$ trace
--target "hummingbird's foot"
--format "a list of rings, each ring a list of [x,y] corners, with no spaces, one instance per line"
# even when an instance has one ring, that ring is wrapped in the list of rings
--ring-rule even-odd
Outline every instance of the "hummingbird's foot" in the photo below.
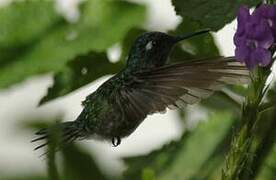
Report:
[[[113,147],[116,147],[120,145],[121,141],[120,137],[116,136],[118,137],[113,137],[112,140]]]

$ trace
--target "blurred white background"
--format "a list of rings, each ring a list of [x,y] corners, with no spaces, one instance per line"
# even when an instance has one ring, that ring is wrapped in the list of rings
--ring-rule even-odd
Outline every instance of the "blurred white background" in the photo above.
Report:
[[[19,120],[24,119],[24,117],[39,117],[43,116],[48,117],[56,117],[61,114],[65,121],[75,119],[81,111],[81,102],[85,97],[96,89],[107,77],[102,78],[69,95],[58,99],[41,107],[36,107],[42,96],[46,94],[47,88],[53,83],[51,74],[41,76],[37,76],[4,90],[0,90],[0,170],[0,174],[10,174],[19,173],[18,170],[28,174],[32,171],[45,172],[45,161],[38,157],[42,152],[33,152],[34,145],[29,142],[33,137],[32,132],[22,130]],[[131,136],[122,140],[122,144],[118,147],[114,148],[110,143],[91,140],[82,142],[95,156],[103,169],[110,169],[108,173],[113,174],[119,173],[123,170],[124,166],[119,159],[120,157],[147,153],[162,146],[165,143],[180,137],[182,133],[181,123],[177,119],[177,113],[170,111],[165,114],[158,114],[150,116],[145,120]],[[146,4],[148,8],[148,18],[145,27],[152,30],[167,31],[176,27],[182,18],[177,17],[171,4],[170,0],[132,0],[138,3]],[[235,30],[235,21],[219,32],[214,34],[216,38],[216,42],[220,46],[222,55],[228,56],[232,56],[234,52],[234,48],[232,40]],[[77,10],[78,0],[57,0],[57,9],[72,23],[78,20],[79,14]],[[0,0],[0,6],[8,5],[9,0]],[[197,113],[192,119],[201,119],[202,115]],[[193,112],[193,105],[188,108]]]

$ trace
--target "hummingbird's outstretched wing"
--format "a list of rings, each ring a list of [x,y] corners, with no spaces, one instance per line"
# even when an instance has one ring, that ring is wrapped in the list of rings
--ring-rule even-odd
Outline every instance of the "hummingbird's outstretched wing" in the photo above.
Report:
[[[165,111],[167,107],[172,108],[177,107],[181,107],[186,104],[193,104],[204,98],[210,96],[214,91],[218,90],[226,84],[241,84],[248,83],[249,79],[249,72],[246,67],[238,62],[232,57],[224,58],[226,57],[215,57],[217,58],[196,60],[177,64],[168,65],[148,70],[143,70],[134,74],[134,78],[123,88],[121,88],[119,96],[120,105],[127,116],[134,116],[144,118],[149,114]]]

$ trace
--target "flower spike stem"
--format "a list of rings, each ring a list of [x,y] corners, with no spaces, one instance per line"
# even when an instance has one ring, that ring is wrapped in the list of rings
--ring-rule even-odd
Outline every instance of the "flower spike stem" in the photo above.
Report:
[[[266,84],[267,79],[271,72],[270,70],[275,59],[274,57],[276,40],[276,5],[271,1],[267,0],[256,7],[251,14],[249,8],[245,6],[241,6],[238,13],[237,18],[238,23],[237,30],[234,36],[234,44],[236,45],[235,56],[238,61],[245,63],[247,67],[251,72],[250,76],[252,81],[248,88],[248,93],[242,108],[241,124],[239,129],[234,135],[229,152],[226,158],[226,165],[222,172],[222,179],[227,180],[252,180],[256,177],[261,166],[266,156],[270,150],[274,142],[272,140],[275,133],[271,132],[275,129],[276,124],[274,119],[272,118],[276,113],[276,112],[271,116],[266,115],[271,113],[271,109],[275,110],[276,92],[273,92]],[[270,99],[268,103],[263,103],[264,97],[267,93],[268,90],[273,93],[275,98]]]
[[[260,105],[263,98],[264,97],[265,85],[267,78],[271,71],[267,68],[256,67],[251,73],[252,82],[248,89],[248,94],[242,108],[241,126],[237,133],[234,136],[232,141],[230,150],[226,158],[226,165],[222,173],[222,179],[227,180],[234,180],[243,179],[250,174],[251,168],[255,157],[260,155],[252,152],[252,147],[254,144],[255,133],[260,115],[259,110]]]

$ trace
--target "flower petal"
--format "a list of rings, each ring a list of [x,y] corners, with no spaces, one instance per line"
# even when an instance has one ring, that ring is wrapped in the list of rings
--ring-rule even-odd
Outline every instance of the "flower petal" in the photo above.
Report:
[[[259,62],[255,62],[255,59],[253,59],[251,54],[253,54],[251,52],[253,51],[249,51],[248,54],[248,56],[244,61],[246,65],[246,67],[250,70],[254,68],[258,63]]]
[[[263,35],[263,33],[269,31],[269,27],[270,28],[268,24],[265,19],[264,21],[263,19],[258,20],[251,18],[251,19],[246,25],[246,31],[248,35],[249,38],[254,39],[262,39]]]
[[[248,22],[250,17],[249,8],[245,6],[241,6],[238,13],[237,20],[238,24],[237,25],[237,30],[236,32],[239,36],[245,33],[245,27],[244,25]]]
[[[250,69],[254,68],[255,66],[259,64],[263,66],[267,66],[271,61],[272,57],[271,58],[271,53],[268,49],[270,48],[274,41],[274,36],[276,42],[276,6],[262,5],[255,9],[251,16],[248,8],[244,6],[241,7],[238,14],[238,27],[236,32],[234,36],[234,44],[236,45],[235,54],[236,59],[241,62],[245,62],[246,66]]]
[[[273,34],[274,40],[275,42],[276,40],[276,5],[273,5],[271,8],[269,15],[270,17],[270,22],[272,23],[271,28]]]
[[[260,24],[256,30],[260,32],[258,32],[260,36],[258,37],[261,38],[256,40],[259,40],[260,46],[267,49],[270,48],[273,43],[274,39],[273,36],[272,31],[267,21],[263,20],[262,20]],[[262,35],[260,34],[263,33]]]
[[[251,16],[252,22],[259,24],[261,24],[257,22],[262,20],[260,19],[264,19],[268,24],[272,33],[273,37],[275,40],[276,42],[276,5],[271,5],[263,4],[261,5],[255,9]],[[269,44],[268,42],[262,42],[262,44],[261,46],[265,48],[268,48]],[[265,39],[269,39],[270,34],[271,33],[267,34],[267,38]],[[266,34],[264,31],[262,34]]]
[[[246,46],[237,46],[235,50],[235,59],[236,57],[237,61],[242,62],[246,62],[247,59],[250,58],[250,49]]]
[[[271,5],[273,6],[269,6],[269,8],[267,12],[266,17],[270,19],[275,19],[276,17],[276,5]]]
[[[276,18],[273,22],[272,20],[272,25],[271,30],[273,35],[274,41],[275,43],[276,39]]]
[[[245,46],[246,44],[246,39],[247,41],[246,36],[244,33],[244,35],[240,35],[237,33],[235,33],[233,40],[234,40],[234,44],[237,46]]]
[[[260,66],[265,66],[269,65],[272,59],[271,54],[271,52],[269,50],[261,48],[256,48],[255,50],[251,52],[251,58],[249,58],[258,64],[262,65]]]
[[[269,14],[270,7],[268,6],[270,5],[264,4],[261,5],[253,11],[252,16],[254,19],[259,18],[268,18]]]
[[[268,49],[273,43],[274,40],[272,32],[270,27],[267,21],[268,20],[263,19],[259,20],[261,21],[251,22],[246,25],[246,29],[247,31],[246,33],[248,38],[251,39],[255,40],[258,42],[258,46]]]
[[[246,67],[250,70],[251,70],[256,66],[257,66],[258,63],[255,62],[254,59],[250,58],[249,59],[248,58],[246,62],[245,60]]]

